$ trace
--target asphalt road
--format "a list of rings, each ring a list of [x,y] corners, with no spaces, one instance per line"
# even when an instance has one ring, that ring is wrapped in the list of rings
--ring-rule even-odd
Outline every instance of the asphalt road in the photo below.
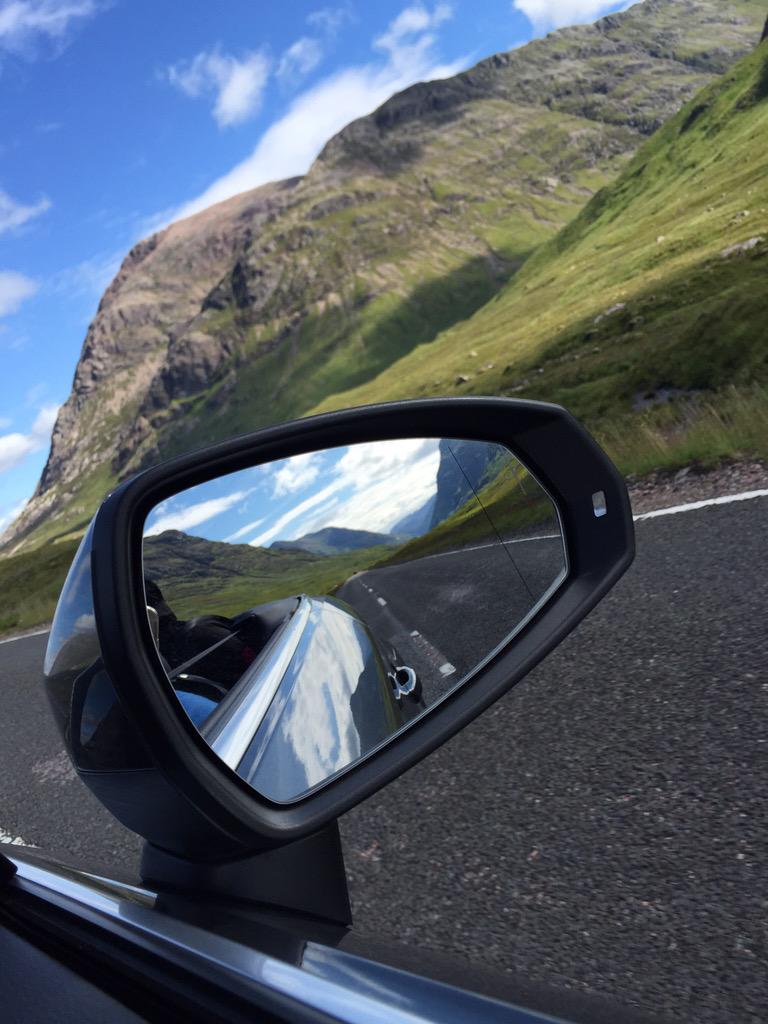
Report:
[[[435,949],[560,985],[606,993],[682,1022],[764,1022],[768,1000],[768,839],[765,772],[768,737],[768,499],[758,499],[638,523],[638,560],[624,579],[580,628],[524,682],[436,754],[346,816],[342,826],[357,927],[361,931]],[[107,816],[69,772],[37,682],[45,637],[0,646],[3,713],[0,719],[0,828],[55,853],[78,856],[88,865],[132,867],[138,844]]]

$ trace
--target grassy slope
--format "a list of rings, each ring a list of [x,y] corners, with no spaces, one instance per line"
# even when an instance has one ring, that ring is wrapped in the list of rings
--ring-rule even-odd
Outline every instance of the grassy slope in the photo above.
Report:
[[[19,631],[50,621],[62,585],[78,545],[77,541],[53,545],[48,545],[39,550],[23,553],[0,561],[0,634]]]
[[[296,193],[291,212],[263,230],[243,264],[245,281],[260,281],[263,270],[283,260],[279,285],[266,306],[228,310],[197,325],[219,337],[222,331],[239,336],[229,378],[221,377],[207,390],[186,401],[158,434],[161,453],[173,454],[222,437],[305,414],[325,401],[337,407],[336,395],[367,384],[422,346],[441,342],[447,331],[484,308],[524,260],[575,216],[595,191],[614,179],[639,144],[675,107],[730,64],[757,36],[765,16],[761,0],[731,0],[727,2],[649,3],[602,22],[600,30],[583,26],[554,33],[508,55],[488,59],[456,78],[407,90],[333,139]],[[416,385],[435,392],[452,386],[431,369]],[[334,292],[338,303],[328,308],[321,297]]]
[[[713,85],[707,88],[645,144],[613,185],[601,191],[566,229],[539,250],[503,292],[468,320],[424,344],[368,384],[323,402],[316,411],[410,395],[488,393],[561,401],[596,428],[618,439],[616,423],[625,422],[638,398],[661,388],[710,391],[732,385],[743,390],[724,399],[744,427],[766,402],[760,386],[768,383],[768,144],[768,44],[764,44]],[[644,418],[678,436],[681,452],[653,450],[651,461],[658,463],[698,454],[705,457],[739,439],[721,437],[705,402],[699,409],[662,410]],[[720,254],[728,247],[762,235],[764,240],[747,253],[724,258]],[[618,451],[626,469],[637,469],[646,445]],[[699,453],[685,441],[700,417],[706,421]],[[745,444],[766,451],[766,433],[754,429]],[[619,304],[625,307],[597,321],[605,311]]]

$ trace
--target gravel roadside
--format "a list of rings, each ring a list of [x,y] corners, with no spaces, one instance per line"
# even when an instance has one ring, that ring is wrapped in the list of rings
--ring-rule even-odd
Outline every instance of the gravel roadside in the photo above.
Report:
[[[633,510],[636,515],[678,505],[759,490],[768,489],[768,465],[761,461],[731,461],[713,469],[706,470],[696,466],[691,466],[675,471],[657,471],[639,479],[631,476],[626,479]]]

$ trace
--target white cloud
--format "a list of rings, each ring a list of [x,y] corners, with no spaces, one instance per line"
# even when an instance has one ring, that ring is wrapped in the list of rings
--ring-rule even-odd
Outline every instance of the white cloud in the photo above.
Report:
[[[0,50],[23,50],[41,39],[62,42],[74,21],[95,15],[100,7],[94,0],[12,0],[0,7]]]
[[[4,233],[21,226],[33,218],[47,211],[51,205],[50,201],[45,197],[41,198],[37,203],[26,205],[16,201],[5,191],[0,190],[0,234]]]
[[[50,442],[50,437],[59,409],[58,405],[47,405],[40,409],[29,434],[15,433],[0,435],[0,473],[7,471],[20,463],[29,455],[46,447]]]
[[[280,79],[288,81],[294,81],[312,71],[321,61],[323,54],[321,45],[317,40],[309,37],[302,37],[295,42],[284,52],[278,65],[277,74]]]
[[[280,467],[274,475],[274,486],[273,495],[277,497],[294,492],[314,482],[320,471],[319,463],[320,454],[311,452],[282,460]]]
[[[351,3],[339,6],[322,8],[310,13],[306,19],[307,24],[324,31],[329,35],[335,35],[344,24],[356,20]]]
[[[371,443],[351,446],[337,466],[345,487],[352,486],[356,493],[326,514],[324,520],[316,519],[308,532],[330,526],[379,532],[387,532],[403,517],[423,506],[435,492],[436,478],[440,460],[438,440],[414,439]]]
[[[239,59],[223,52],[217,47],[210,51],[198,53],[191,61],[181,62],[169,68],[167,72],[168,80],[188,96],[195,98],[207,94],[215,94],[213,114],[220,127],[226,127],[243,123],[258,111],[269,74],[269,64],[266,57],[260,52],[249,52]]]
[[[451,5],[446,3],[438,3],[431,12],[420,3],[404,9],[390,24],[386,32],[376,39],[374,45],[378,48],[390,53],[395,62],[400,61],[413,46],[421,47],[432,44],[434,36],[422,34],[437,28],[441,24],[452,17],[453,13]]]
[[[286,114],[267,129],[250,156],[209,186],[202,194],[167,215],[169,220],[189,216],[218,202],[271,181],[304,174],[325,143],[351,121],[374,110],[393,94],[416,82],[451,76],[467,65],[467,56],[447,64],[440,63],[434,53],[435,37],[431,32],[421,32],[410,26],[423,22],[422,14],[412,14],[395,28],[402,15],[396,19],[374,45],[386,58],[362,66],[345,68],[326,78],[297,97]],[[450,12],[446,4],[439,4],[430,15],[421,7],[406,9],[412,12],[423,12],[432,28],[445,20]]]
[[[513,0],[512,7],[526,16],[537,31],[544,31],[578,23],[591,22],[601,15],[617,7],[616,0]],[[629,0],[625,8],[643,0]]]
[[[38,286],[36,282],[23,274],[13,271],[0,271],[0,316],[5,316],[17,312],[24,301],[36,293]]]
[[[179,509],[161,514],[144,533],[144,537],[155,536],[167,530],[176,530],[183,531],[199,525],[226,511],[247,496],[251,491],[243,490],[221,497],[207,500]],[[160,511],[160,507],[154,511]]]
[[[27,503],[27,498],[11,506],[3,508],[0,512],[0,533],[21,514]]]

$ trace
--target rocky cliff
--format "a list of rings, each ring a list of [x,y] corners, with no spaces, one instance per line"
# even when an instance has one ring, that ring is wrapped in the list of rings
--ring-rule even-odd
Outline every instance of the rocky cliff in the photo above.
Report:
[[[133,248],[104,295],[84,343],[70,396],[56,422],[48,461],[32,501],[0,539],[5,553],[79,532],[107,487],[150,461],[230,434],[303,413],[374,376],[483,306],[509,281],[531,252],[568,223],[598,189],[614,179],[642,141],[696,92],[756,44],[765,16],[764,4],[751,0],[650,0],[591,26],[563,30],[520,49],[492,57],[453,79],[413,86],[331,139],[305,178],[263,186],[170,226]],[[422,390],[434,393],[438,382],[425,379]]]

